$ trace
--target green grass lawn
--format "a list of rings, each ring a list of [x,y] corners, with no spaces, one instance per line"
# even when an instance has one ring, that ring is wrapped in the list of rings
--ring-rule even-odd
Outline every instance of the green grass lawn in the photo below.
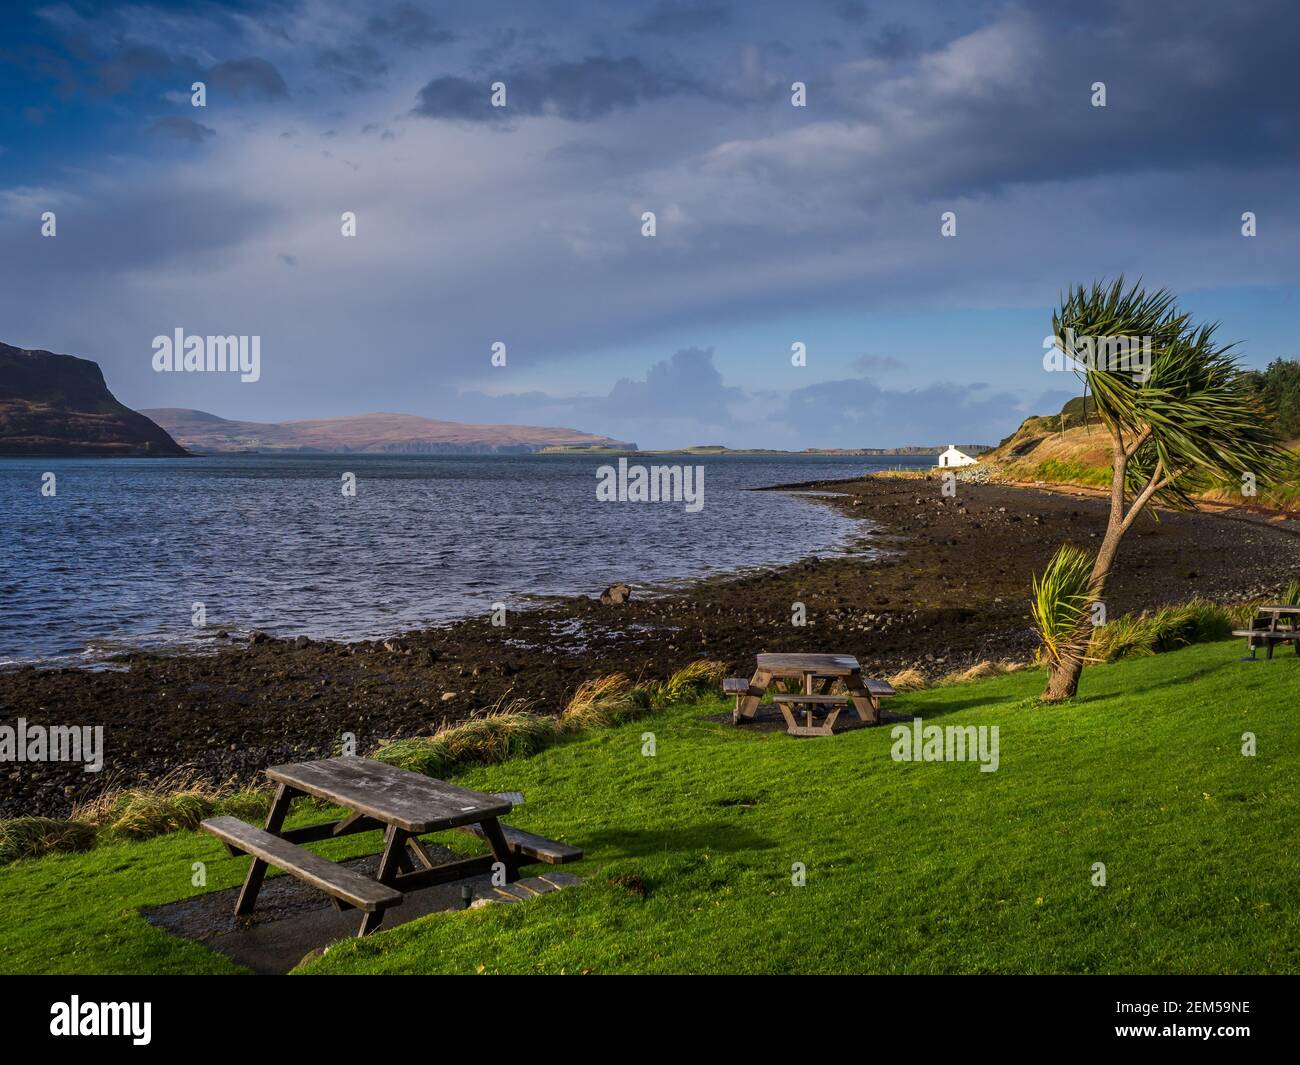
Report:
[[[983,774],[975,762],[902,763],[891,760],[889,727],[803,741],[699,720],[724,708],[721,698],[586,736],[524,759],[467,772],[460,782],[488,791],[523,790],[528,800],[511,822],[585,847],[584,885],[522,904],[425,918],[366,939],[335,944],[310,972],[1271,972],[1300,970],[1300,699],[1300,661],[1292,654],[1254,665],[1240,664],[1241,640],[1089,669],[1075,703],[1049,708],[1026,702],[1042,687],[1042,674],[1029,672],[898,697],[889,705],[937,724],[1000,726],[1000,769]],[[248,859],[230,859],[210,838],[182,833],[82,854],[22,861],[0,869],[0,968],[12,972],[234,972],[231,964],[146,926],[136,907],[191,895],[191,862],[206,862],[209,890],[237,884]],[[378,850],[373,834],[333,842],[332,857]],[[1258,754],[1242,756],[1242,733],[1257,736]],[[642,756],[642,733],[654,732],[657,754]],[[1091,883],[1096,862],[1106,865],[1107,886]],[[793,863],[806,867],[806,886],[792,884]]]

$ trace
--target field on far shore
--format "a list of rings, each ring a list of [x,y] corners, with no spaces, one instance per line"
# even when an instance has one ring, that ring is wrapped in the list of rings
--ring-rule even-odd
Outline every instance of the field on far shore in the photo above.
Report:
[[[890,727],[864,728],[813,741],[731,726],[721,696],[585,735],[527,758],[466,771],[457,780],[482,791],[522,790],[527,800],[510,822],[584,847],[587,859],[569,868],[587,882],[523,904],[433,915],[359,941],[343,941],[304,968],[315,973],[851,973],[1293,973],[1300,970],[1300,725],[1295,704],[1300,657],[1285,652],[1269,663],[1241,664],[1242,642],[1232,640],[1088,669],[1075,702],[1046,708],[1033,701],[1044,680],[1038,670],[900,695],[888,707],[934,725],[999,728],[998,770],[982,773],[977,762],[896,762]],[[148,925],[138,910],[201,892],[191,884],[193,862],[206,863],[208,891],[235,886],[247,866],[208,837],[182,832],[144,842],[114,844],[86,853],[20,861],[0,869],[0,968],[7,972],[236,972],[227,960]],[[321,845],[334,858],[377,851],[373,833]],[[647,732],[655,734],[655,755],[643,755]],[[1257,754],[1242,753],[1245,734],[1253,735]]]

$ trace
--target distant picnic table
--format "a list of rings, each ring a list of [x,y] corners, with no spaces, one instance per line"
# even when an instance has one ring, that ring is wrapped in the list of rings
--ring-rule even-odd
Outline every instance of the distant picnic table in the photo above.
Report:
[[[1263,645],[1268,659],[1272,659],[1275,643],[1292,642],[1300,656],[1300,605],[1282,604],[1270,604],[1258,607],[1250,629],[1233,630],[1233,635],[1246,637],[1249,653],[1248,660],[1256,660],[1256,648]]]
[[[775,681],[788,678],[799,678],[800,694],[776,693],[774,700],[785,719],[789,734],[801,736],[829,736],[842,707],[852,705],[862,723],[876,724],[880,722],[881,699],[897,694],[887,682],[863,677],[860,665],[854,656],[841,654],[765,653],[757,655],[755,672],[750,679],[728,678],[724,683],[724,691],[737,696],[733,718],[737,723],[753,719],[764,695]],[[843,683],[846,695],[830,694],[836,680]],[[795,718],[796,708],[803,711],[804,720],[801,725]],[[813,718],[821,710],[825,716]]]
[[[512,809],[512,802],[500,796],[485,794],[367,758],[341,757],[275,766],[264,771],[278,788],[263,830],[226,815],[205,820],[200,827],[224,842],[232,854],[246,853],[254,857],[235,907],[236,916],[251,914],[268,867],[275,866],[330,895],[337,908],[363,911],[358,936],[365,936],[379,927],[386,909],[401,902],[407,892],[488,872],[500,862],[507,884],[519,879],[519,866],[539,861],[557,865],[581,859],[582,850],[502,824],[498,819]],[[384,832],[384,845],[376,875],[372,877],[307,851],[300,844],[379,829]],[[451,829],[472,833],[486,840],[491,850],[487,855],[437,865],[418,836]],[[292,799],[307,794],[352,811],[340,820],[286,830],[282,827]]]

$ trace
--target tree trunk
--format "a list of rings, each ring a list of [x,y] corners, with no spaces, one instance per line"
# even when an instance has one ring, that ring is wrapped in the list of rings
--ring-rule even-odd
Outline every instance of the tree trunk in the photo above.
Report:
[[[1125,529],[1125,503],[1124,490],[1127,459],[1122,443],[1117,437],[1114,442],[1114,459],[1110,513],[1106,532],[1094,562],[1090,577],[1089,594],[1092,602],[1100,602]],[[1049,662],[1047,686],[1039,698],[1044,702],[1058,702],[1071,699],[1076,695],[1084,664],[1092,627],[1091,615],[1085,615],[1073,640],[1067,644],[1067,651],[1058,662]]]

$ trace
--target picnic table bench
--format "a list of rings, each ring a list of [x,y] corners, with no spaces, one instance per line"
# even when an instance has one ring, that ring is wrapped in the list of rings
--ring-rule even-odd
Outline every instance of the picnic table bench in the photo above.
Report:
[[[851,704],[860,720],[868,724],[879,724],[882,699],[897,694],[887,682],[863,677],[857,659],[851,655],[833,654],[766,653],[757,655],[755,672],[751,678],[726,678],[723,683],[724,692],[737,697],[732,719],[737,723],[753,719],[764,695],[774,680],[797,677],[801,681],[802,693],[777,693],[773,698],[786,721],[788,734],[799,736],[830,736],[840,711]],[[843,682],[846,694],[830,694],[836,681]],[[795,717],[795,708],[803,708],[804,721],[801,725]],[[814,720],[814,713],[820,708],[825,708],[825,715]]]
[[[1267,659],[1272,659],[1275,643],[1292,642],[1300,656],[1300,605],[1272,604],[1258,607],[1251,629],[1233,630],[1233,635],[1246,637],[1249,656],[1243,660],[1256,661],[1256,648],[1264,646]]]
[[[264,772],[278,787],[263,830],[227,815],[204,820],[200,828],[221,840],[232,854],[250,854],[253,859],[234,909],[237,916],[251,914],[269,865],[277,867],[329,895],[338,910],[355,909],[363,913],[357,935],[366,936],[379,927],[386,909],[400,903],[407,892],[492,871],[499,864],[507,884],[518,880],[520,867],[535,862],[561,864],[581,859],[583,850],[500,823],[499,818],[513,807],[507,798],[485,794],[370,759],[343,757],[271,767]],[[379,829],[384,831],[384,844],[377,873],[372,877],[307,851],[301,844]],[[438,865],[418,836],[452,829],[473,834],[487,841],[491,853]],[[338,820],[285,830],[283,823],[293,798],[314,795],[352,812]]]

